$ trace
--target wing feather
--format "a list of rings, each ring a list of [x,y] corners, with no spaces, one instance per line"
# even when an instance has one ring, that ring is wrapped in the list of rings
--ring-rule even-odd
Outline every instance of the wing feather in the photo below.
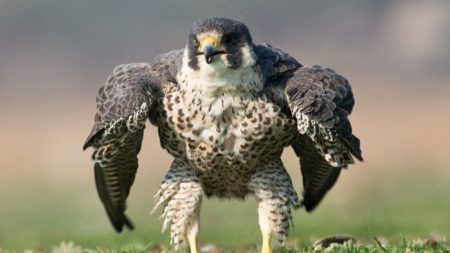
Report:
[[[95,180],[98,193],[110,220],[117,232],[121,232],[124,226],[132,229],[133,225],[125,214],[126,206],[126,201],[135,178],[138,166],[138,160],[137,156],[141,148],[145,123],[154,104],[155,97],[161,94],[162,86],[169,82],[176,83],[176,76],[180,68],[183,50],[175,50],[156,57],[153,65],[146,63],[136,63],[120,65],[116,67],[108,78],[105,84],[100,87],[97,96],[97,109],[92,130],[88,136],[83,147],[85,149],[92,146],[94,150],[92,157],[94,161]]]
[[[288,82],[285,91],[287,100],[292,113],[297,120],[299,133],[308,135],[330,164],[335,167],[345,168],[350,164],[354,163],[353,156],[362,161],[359,139],[352,134],[352,129],[348,117],[354,105],[354,99],[351,88],[347,80],[330,69],[318,66],[298,68]]]
[[[133,225],[125,214],[127,197],[134,180],[138,165],[138,160],[137,156],[140,150],[143,137],[143,132],[148,113],[156,94],[154,90],[158,82],[157,76],[148,63],[134,63],[117,66],[104,85],[100,87],[97,96],[97,111],[93,128],[85,142],[83,149],[93,146],[94,150],[92,157],[95,163],[94,168],[97,191],[110,220],[116,231],[121,232],[124,226],[132,229]]]
[[[294,151],[300,158],[300,163],[304,186],[303,203],[307,211],[311,211],[317,206],[328,190],[332,188],[339,176],[341,169],[354,162],[353,157],[362,161],[359,139],[352,134],[352,129],[348,117],[354,107],[354,99],[351,87],[347,80],[330,69],[317,66],[303,66],[285,53],[278,49],[270,51],[271,47],[265,47],[264,53],[256,54],[265,60],[259,64],[266,82],[261,97],[280,106],[285,114],[290,115],[297,120],[298,130],[298,137],[292,144]],[[275,66],[286,66],[281,69]]]
[[[304,135],[300,135],[296,141],[292,145],[293,148],[297,156],[300,157],[300,163],[303,180],[303,199],[302,203],[308,212],[313,210],[318,204],[329,189],[331,189],[337,180],[341,171],[341,168],[332,166],[324,159],[323,155],[319,152],[310,138]]]

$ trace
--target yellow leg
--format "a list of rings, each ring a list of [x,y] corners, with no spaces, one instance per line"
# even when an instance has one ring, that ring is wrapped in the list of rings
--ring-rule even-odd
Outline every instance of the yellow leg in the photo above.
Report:
[[[263,238],[262,247],[261,253],[271,253],[270,245],[271,237],[271,233],[269,232],[263,232],[262,234]]]
[[[188,237],[190,249],[190,253],[198,253],[198,247],[197,238],[197,234],[195,233],[191,233]]]

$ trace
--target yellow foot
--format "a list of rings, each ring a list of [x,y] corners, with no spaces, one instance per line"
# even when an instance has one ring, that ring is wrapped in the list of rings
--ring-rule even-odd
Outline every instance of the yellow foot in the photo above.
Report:
[[[271,236],[270,232],[263,232],[263,237],[262,248],[261,253],[271,253],[270,244]]]
[[[188,240],[189,240],[190,249],[190,253],[198,253],[198,248],[197,237],[196,235],[194,236],[189,236]]]

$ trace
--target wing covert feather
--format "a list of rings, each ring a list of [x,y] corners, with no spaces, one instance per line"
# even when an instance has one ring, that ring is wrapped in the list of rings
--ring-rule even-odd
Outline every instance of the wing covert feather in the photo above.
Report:
[[[285,91],[286,97],[293,116],[297,119],[298,129],[301,134],[306,134],[313,140],[315,145],[323,154],[325,158],[332,166],[337,167],[345,168],[350,164],[354,163],[353,156],[362,161],[359,139],[352,134],[352,129],[348,117],[351,112],[354,105],[354,97],[350,86],[347,80],[330,69],[317,66],[311,67],[304,67],[297,69],[287,83]]]

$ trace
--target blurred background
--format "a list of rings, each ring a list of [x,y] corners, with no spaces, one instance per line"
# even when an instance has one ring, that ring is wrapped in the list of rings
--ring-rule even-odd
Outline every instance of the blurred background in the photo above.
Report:
[[[355,134],[362,140],[364,163],[358,163],[342,173],[339,181],[315,212],[308,214],[302,210],[295,212],[290,241],[304,243],[331,234],[351,234],[370,241],[372,237],[423,237],[432,234],[450,236],[450,4],[448,0],[405,0],[287,1],[192,0],[182,1],[117,0],[109,1],[72,1],[44,0],[28,1],[0,0],[0,247],[9,249],[48,248],[64,240],[91,247],[98,245],[110,247],[131,243],[168,245],[170,235],[160,233],[161,225],[157,214],[147,215],[153,207],[153,196],[171,162],[170,156],[160,148],[155,128],[148,126],[140,157],[140,168],[128,202],[128,214],[137,226],[136,230],[117,235],[111,227],[95,190],[90,150],[83,152],[81,147],[92,126],[95,109],[95,94],[115,65],[132,62],[151,62],[158,54],[185,46],[189,25],[201,17],[221,16],[236,19],[247,23],[256,43],[267,42],[284,49],[305,65],[319,64],[330,67],[350,80],[357,100],[351,119]],[[254,197],[249,197],[245,202],[205,200],[202,211],[200,242],[222,245],[245,245],[260,242]],[[285,150],[284,160],[300,194],[302,188],[298,161],[291,150]]]

